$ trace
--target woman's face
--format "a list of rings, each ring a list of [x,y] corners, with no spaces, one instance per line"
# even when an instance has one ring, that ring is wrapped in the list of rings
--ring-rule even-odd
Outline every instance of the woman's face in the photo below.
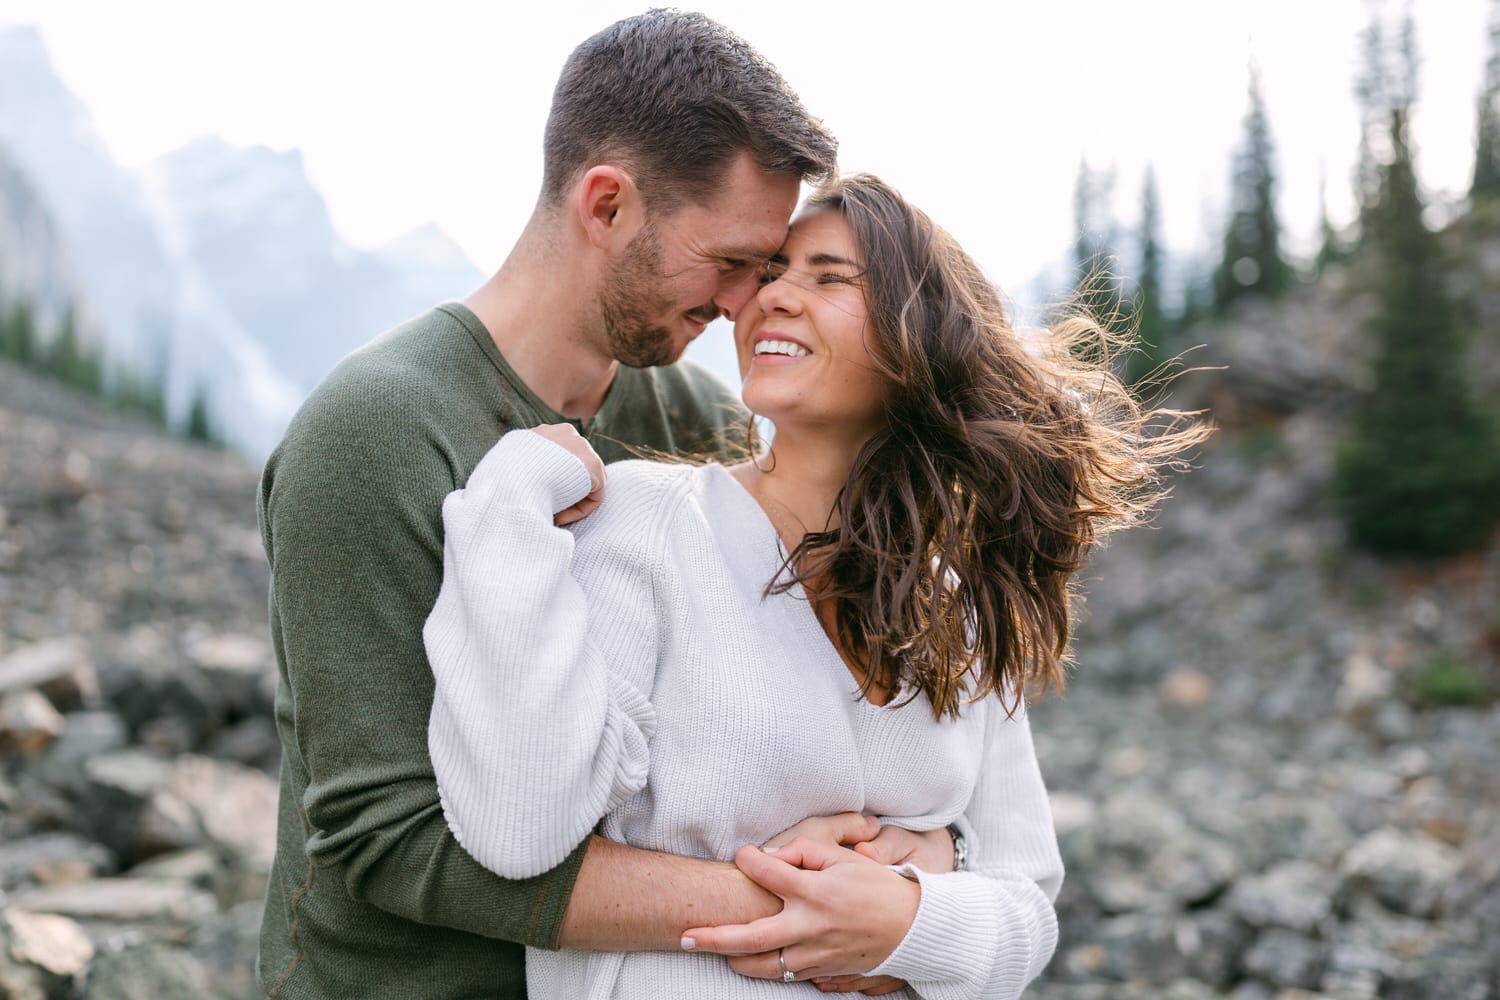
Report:
[[[796,219],[780,252],[773,258],[757,293],[736,319],[735,336],[746,407],[773,422],[779,435],[794,425],[806,425],[861,443],[883,427],[888,381],[875,367],[866,338],[869,332],[860,256],[852,234],[841,212],[825,207],[805,213]]]

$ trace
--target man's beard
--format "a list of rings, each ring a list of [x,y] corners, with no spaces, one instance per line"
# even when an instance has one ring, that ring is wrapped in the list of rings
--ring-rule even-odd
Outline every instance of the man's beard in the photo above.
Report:
[[[671,364],[682,354],[672,330],[662,326],[654,319],[672,311],[672,304],[661,292],[666,276],[662,266],[662,251],[659,236],[654,226],[648,224],[628,244],[619,260],[606,268],[599,296],[599,302],[610,353],[620,363],[633,367],[650,367]]]

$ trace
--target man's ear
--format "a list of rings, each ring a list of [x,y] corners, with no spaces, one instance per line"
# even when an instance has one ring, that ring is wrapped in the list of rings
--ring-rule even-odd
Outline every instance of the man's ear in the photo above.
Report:
[[[620,166],[613,164],[602,164],[591,168],[579,179],[576,190],[579,221],[590,242],[599,249],[606,250],[628,243],[644,223],[644,205],[639,190],[630,174]]]

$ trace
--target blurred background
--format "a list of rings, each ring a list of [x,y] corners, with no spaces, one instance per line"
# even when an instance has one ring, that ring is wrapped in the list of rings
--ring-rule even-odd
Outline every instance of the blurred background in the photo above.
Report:
[[[1070,296],[1141,332],[1143,349],[1119,360],[1121,374],[1171,406],[1207,409],[1219,429],[1152,524],[1114,539],[1088,569],[1074,684],[1032,714],[1067,864],[1059,954],[1029,996],[1059,1000],[1500,997],[1500,73],[1500,1],[1054,2],[922,7],[701,4],[762,51],[840,138],[843,168],[881,173],[961,240],[1033,327]],[[387,327],[476,286],[503,261],[539,189],[541,130],[557,70],[577,41],[638,7],[599,1],[521,12],[436,0],[405,14],[350,4],[0,1],[0,997],[249,997],[261,896],[275,833],[274,676],[254,494],[259,467],[305,394],[339,358]],[[714,323],[689,354],[737,384],[727,326]]]

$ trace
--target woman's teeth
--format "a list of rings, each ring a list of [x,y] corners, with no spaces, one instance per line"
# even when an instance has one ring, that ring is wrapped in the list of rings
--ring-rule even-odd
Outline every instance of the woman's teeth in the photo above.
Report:
[[[756,343],[754,350],[754,355],[779,354],[795,358],[809,355],[810,351],[800,345],[792,342],[771,340],[767,340]]]

